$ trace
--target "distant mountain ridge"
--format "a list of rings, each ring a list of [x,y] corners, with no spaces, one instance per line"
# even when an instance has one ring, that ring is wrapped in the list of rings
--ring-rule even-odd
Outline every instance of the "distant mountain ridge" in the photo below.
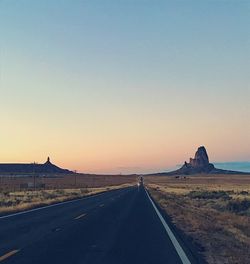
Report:
[[[31,163],[27,164],[23,163],[0,163],[0,173],[65,173],[63,174],[73,173],[73,172],[67,169],[63,169],[55,165],[50,162],[50,158],[48,157],[46,162],[43,164]]]
[[[248,161],[233,161],[229,162],[214,162],[214,164],[217,168],[227,170],[239,171],[246,172],[250,172],[250,162]]]

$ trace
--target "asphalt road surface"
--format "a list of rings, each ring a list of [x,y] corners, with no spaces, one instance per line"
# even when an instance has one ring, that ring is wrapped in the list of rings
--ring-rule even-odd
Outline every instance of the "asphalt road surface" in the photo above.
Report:
[[[52,263],[59,264],[139,264],[163,264],[195,263],[190,258],[186,259],[180,256],[184,252],[179,252],[178,245],[174,245],[176,241],[172,241],[143,186],[112,191],[86,198],[77,201],[67,202],[62,204],[8,217],[0,217],[0,263],[23,264],[48,264]]]

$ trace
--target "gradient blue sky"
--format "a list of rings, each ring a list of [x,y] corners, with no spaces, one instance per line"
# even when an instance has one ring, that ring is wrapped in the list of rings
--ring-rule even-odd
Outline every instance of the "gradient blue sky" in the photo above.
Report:
[[[64,167],[89,172],[149,172],[174,166],[194,155],[196,148],[200,145],[206,145],[211,160],[216,162],[250,160],[250,25],[250,1],[231,0],[173,1],[120,0],[62,1],[0,0],[0,116],[1,120],[0,139],[0,161],[30,162],[34,161],[43,162],[49,154],[53,161]]]

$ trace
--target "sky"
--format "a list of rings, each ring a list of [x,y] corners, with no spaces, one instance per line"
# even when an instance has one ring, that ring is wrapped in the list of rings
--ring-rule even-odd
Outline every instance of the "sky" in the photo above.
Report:
[[[59,166],[81,172],[102,173],[141,173],[167,170],[189,159],[200,145],[204,145],[212,162],[222,163],[227,162],[250,161],[250,2],[242,0],[174,0],[170,1],[132,0],[45,0],[41,1],[25,0],[0,0],[0,162],[45,162],[48,156]]]

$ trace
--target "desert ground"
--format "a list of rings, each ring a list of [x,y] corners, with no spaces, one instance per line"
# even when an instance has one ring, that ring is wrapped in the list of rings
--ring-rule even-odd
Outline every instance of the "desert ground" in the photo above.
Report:
[[[133,175],[129,176],[117,175],[104,175],[70,174],[60,175],[62,174],[44,175],[22,175],[0,175],[0,215],[20,211],[64,201],[78,198],[110,190],[122,188],[137,184],[137,176]]]
[[[249,249],[250,247],[250,175],[210,175],[200,174],[192,176],[144,176],[144,182],[146,187],[154,199],[170,218],[174,226],[184,234],[183,239],[188,243],[192,243],[209,264],[232,264],[238,263],[245,264],[249,263],[250,255]],[[79,198],[84,196],[133,185],[137,183],[138,175],[97,175],[74,174],[70,175],[20,175],[0,175],[0,215],[32,208],[72,199]]]
[[[44,189],[49,190],[53,189],[86,188],[93,188],[111,186],[118,185],[126,183],[135,183],[137,179],[137,175],[107,175],[73,174],[39,174],[35,175],[31,174],[12,174],[6,175],[0,174],[0,192],[5,191],[20,191],[26,189]]]
[[[159,177],[155,176],[149,177],[145,177],[145,183],[152,196],[171,218],[174,225],[180,230],[184,232],[186,240],[196,245],[200,252],[205,258],[208,263],[213,264],[239,263],[244,264],[249,263],[250,255],[249,249],[250,247],[250,175],[197,175],[193,176]]]

